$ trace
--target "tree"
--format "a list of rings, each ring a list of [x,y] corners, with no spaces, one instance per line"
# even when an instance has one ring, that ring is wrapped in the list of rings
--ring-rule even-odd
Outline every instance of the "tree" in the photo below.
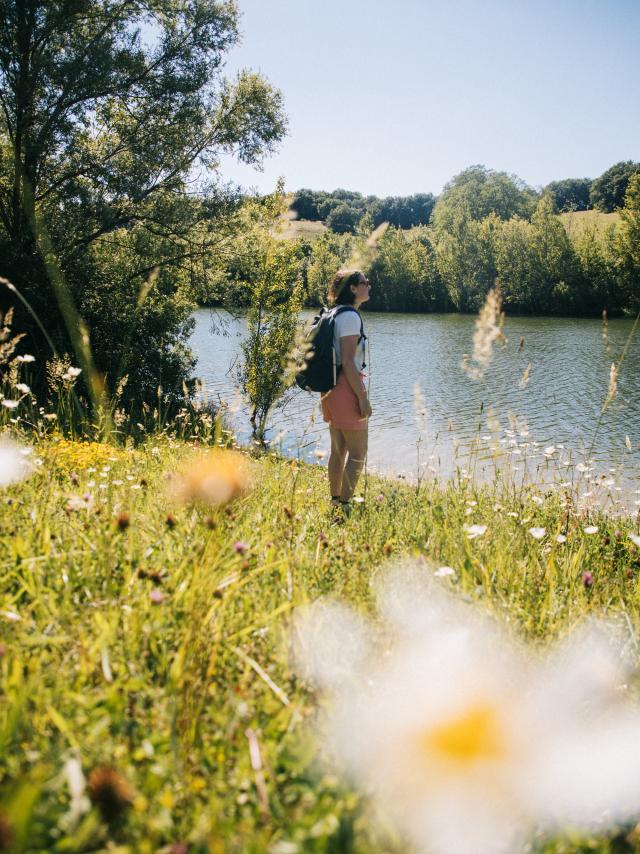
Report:
[[[640,171],[640,163],[629,161],[622,161],[610,167],[600,177],[593,181],[590,194],[590,200],[592,205],[605,212],[612,212],[617,208],[623,207],[627,188],[630,177]]]
[[[363,214],[363,210],[352,206],[343,200],[333,207],[326,219],[326,224],[329,229],[338,234],[355,233],[358,224]]]
[[[494,244],[500,220],[495,213],[480,221],[473,220],[465,203],[452,209],[447,228],[442,225],[436,228],[436,252],[438,273],[446,289],[451,302],[460,312],[478,312],[485,300],[488,291],[495,285],[496,273]]]
[[[446,185],[433,211],[433,219],[436,227],[446,229],[459,219],[457,212],[463,208],[472,220],[481,220],[492,213],[504,221],[513,216],[529,217],[535,206],[536,196],[535,192],[515,176],[502,172],[496,172],[480,165],[470,167],[455,177]]]
[[[302,290],[299,275],[299,261],[294,243],[277,240],[264,232],[256,232],[252,242],[254,247],[252,268],[248,273],[245,283],[250,293],[250,303],[247,317],[248,335],[242,345],[243,359],[238,375],[241,387],[251,406],[251,421],[256,437],[263,439],[269,411],[287,387],[286,369],[288,357],[293,353],[300,309],[302,304]]]
[[[556,208],[559,212],[582,211],[589,209],[591,207],[590,196],[590,192],[593,182],[587,178],[579,179],[566,179],[552,182],[545,188],[544,192],[550,194],[554,202]]]
[[[325,304],[329,284],[339,269],[343,266],[350,254],[353,238],[349,235],[338,235],[331,232],[325,232],[313,242],[311,258],[307,270],[307,302],[313,305],[320,305]]]
[[[415,226],[428,224],[436,201],[432,194],[419,193],[409,197],[390,197],[368,204],[368,211],[372,214],[375,227],[385,221],[392,226],[408,229]]]
[[[423,239],[423,235],[412,232],[409,236],[399,228],[390,227],[380,242],[377,255],[368,273],[373,285],[370,304],[371,310],[412,311],[433,311],[444,307],[439,285],[433,248],[427,239]]]
[[[640,313],[640,173],[635,173],[629,180],[626,193],[624,207],[620,212],[621,223],[616,236],[616,242],[619,255],[619,261],[620,275],[626,299],[626,308],[630,309],[632,313]]]
[[[100,291],[107,276],[110,292],[118,291],[126,278],[131,295],[139,294],[152,270],[173,271],[172,289],[176,291],[194,282],[220,238],[215,226],[221,212],[229,212],[237,201],[222,194],[207,176],[216,174],[220,153],[230,152],[246,163],[256,163],[277,144],[286,130],[281,95],[257,74],[242,72],[231,82],[221,76],[224,54],[239,38],[237,9],[234,0],[163,0],[0,0],[0,237],[8,276],[47,321],[53,339],[64,350],[75,344],[80,360],[89,358],[79,343],[79,317],[88,305],[100,304]],[[122,270],[106,263],[105,240],[146,247],[139,269]],[[90,332],[98,373],[106,371],[105,356],[96,345],[102,336],[100,309]],[[165,341],[185,338],[181,312],[173,318],[165,315]],[[137,309],[137,296],[121,306],[125,315]],[[30,348],[45,349],[32,326]],[[162,351],[154,350],[148,358],[162,361]],[[29,318],[22,314],[22,325],[28,326]]]
[[[295,193],[294,197],[291,204],[291,209],[296,212],[300,219],[315,221],[321,219],[318,209],[318,198],[319,194],[309,189],[301,189]]]

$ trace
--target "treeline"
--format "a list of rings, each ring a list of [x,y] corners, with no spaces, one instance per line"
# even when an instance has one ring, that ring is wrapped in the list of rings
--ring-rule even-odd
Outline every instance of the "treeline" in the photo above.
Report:
[[[409,196],[379,198],[373,195],[365,196],[357,192],[340,189],[330,192],[301,189],[294,194],[291,207],[300,219],[323,221],[330,230],[337,234],[355,233],[363,216],[370,216],[375,227],[383,222],[405,229],[430,223],[437,199],[432,193],[420,193]],[[626,191],[630,177],[640,170],[640,163],[632,161],[622,161],[613,165],[595,180],[587,178],[569,178],[551,182],[539,192],[525,185],[517,177],[501,172],[492,172],[494,182],[515,187],[524,192],[529,202],[519,213],[531,215],[538,199],[545,195],[550,195],[558,212],[576,212],[594,209],[608,213],[623,206]]]
[[[381,199],[372,195],[366,197],[359,193],[341,189],[331,192],[315,191],[303,189],[296,192],[290,206],[300,219],[311,220],[323,220],[330,230],[338,234],[355,233],[361,219],[366,215],[370,217],[374,227],[384,222],[397,227],[406,229],[428,223],[437,199],[431,193],[420,193],[404,197],[388,197]]]
[[[475,165],[457,176],[446,186],[433,211],[431,224],[407,231],[391,226],[381,239],[368,271],[373,286],[369,309],[384,311],[478,311],[489,289],[499,284],[506,310],[514,313],[588,315],[633,313],[640,310],[640,172],[630,178],[618,221],[602,226],[596,216],[585,221],[559,217],[551,192],[538,197],[525,185],[511,177]],[[359,256],[374,222],[369,218],[355,234],[335,234],[328,231],[313,241],[298,240],[299,267],[308,306],[324,302],[327,284],[335,271]]]

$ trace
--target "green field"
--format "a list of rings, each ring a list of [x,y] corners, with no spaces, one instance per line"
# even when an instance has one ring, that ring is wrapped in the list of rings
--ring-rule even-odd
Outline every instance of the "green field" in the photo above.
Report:
[[[612,226],[616,226],[619,222],[620,218],[618,212],[606,213],[596,210],[583,211],[564,213],[560,214],[560,218],[564,225],[570,235],[577,235],[586,228],[595,228],[599,233]]]
[[[570,236],[577,236],[586,228],[595,228],[599,233],[619,223],[620,218],[618,212],[606,213],[594,210],[563,213],[558,215]],[[282,218],[282,223],[276,235],[284,239],[295,239],[299,238],[314,239],[328,230],[323,221],[296,220],[289,213]],[[409,235],[413,229],[408,229],[405,234]]]
[[[253,459],[253,489],[226,508],[182,505],[167,496],[176,472],[195,450],[189,443],[164,436],[127,450],[104,444],[47,440],[33,448],[36,465],[30,479],[3,489],[0,550],[0,734],[3,758],[0,774],[0,851],[220,852],[402,852],[406,845],[373,819],[366,799],[320,765],[312,724],[318,696],[296,677],[291,663],[289,628],[296,607],[329,593],[365,612],[372,612],[371,583],[383,567],[403,557],[417,558],[424,574],[444,564],[456,572],[441,583],[509,620],[517,632],[535,642],[563,635],[582,617],[608,608],[640,628],[639,554],[627,535],[637,530],[631,520],[577,515],[570,494],[474,487],[469,481],[417,487],[369,478],[362,483],[364,499],[343,524],[331,524],[324,469],[266,455]],[[573,838],[545,844],[544,851],[609,851],[608,843]],[[88,789],[71,799],[68,769],[80,767]],[[485,535],[472,539],[465,533],[469,524],[486,525]],[[549,535],[539,542],[528,531],[533,525],[545,528]],[[568,538],[561,547],[554,539],[560,532]]]
[[[274,233],[277,238],[294,240],[299,238],[303,238],[309,240],[313,240],[328,230],[322,221],[317,221],[299,220],[295,218],[294,212],[289,211],[281,217]]]

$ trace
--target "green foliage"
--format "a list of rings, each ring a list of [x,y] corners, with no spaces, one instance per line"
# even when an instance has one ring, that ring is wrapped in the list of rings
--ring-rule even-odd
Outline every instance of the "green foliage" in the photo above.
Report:
[[[269,411],[288,386],[287,363],[294,349],[299,313],[302,303],[302,286],[299,274],[300,267],[295,245],[256,232],[253,242],[252,263],[245,273],[244,284],[249,294],[249,307],[247,316],[248,336],[242,345],[243,361],[239,369],[240,385],[251,406],[251,422],[258,437],[263,438]]]
[[[593,181],[590,193],[590,199],[591,205],[605,212],[612,212],[625,204],[625,195],[630,178],[640,171],[640,163],[629,161],[622,161],[615,164],[608,169],[598,178]]]
[[[343,267],[351,252],[353,240],[350,236],[341,236],[326,232],[314,241],[311,247],[311,253],[306,272],[307,276],[306,299],[310,305],[322,305],[326,303],[328,285],[339,269]]]
[[[331,210],[326,219],[326,224],[330,230],[338,234],[355,233],[359,222],[363,214],[362,210],[350,206],[345,202],[338,202]]]
[[[414,230],[408,234],[399,228],[389,228],[380,241],[377,255],[369,271],[369,277],[372,283],[371,299],[367,307],[373,310],[418,311],[433,311],[446,309],[447,301],[439,282],[434,250],[426,230]]]
[[[640,171],[629,178],[625,199],[625,206],[620,212],[621,223],[617,235],[616,246],[618,250],[618,260],[623,289],[625,294],[625,306],[633,313],[640,313]]]
[[[433,218],[436,228],[442,230],[455,229],[461,211],[472,220],[481,220],[493,213],[500,219],[506,220],[514,216],[529,217],[535,208],[536,196],[535,192],[515,176],[488,169],[480,164],[468,168],[452,179],[445,187],[434,209]]]
[[[447,229],[442,225],[436,228],[436,251],[438,272],[452,303],[461,312],[477,312],[483,304],[489,290],[495,285],[496,271],[493,247],[495,240],[495,234],[500,222],[495,214],[481,221],[476,221],[471,217],[467,208],[461,206],[451,210]]]
[[[621,313],[625,304],[625,298],[619,282],[617,251],[615,247],[616,229],[613,225],[606,228],[598,228],[594,222],[578,230],[570,239],[579,269],[579,286],[575,295],[576,313],[597,314],[605,310],[612,315]]]
[[[295,193],[291,206],[301,219],[314,220],[325,220],[328,227],[337,233],[354,232],[357,223],[365,213],[371,215],[374,228],[386,221],[393,226],[405,229],[429,223],[435,200],[434,195],[427,193],[420,193],[405,197],[388,197],[381,199],[374,196],[363,197],[360,193],[343,190],[337,190],[331,193],[313,191],[308,189],[302,189]]]
[[[536,312],[551,312],[555,303],[560,311],[570,309],[573,296],[573,289],[577,272],[575,258],[566,230],[556,215],[552,198],[547,194],[541,198],[531,219],[532,233],[533,264],[538,284],[535,293],[531,295],[530,307]]]
[[[593,182],[587,178],[580,179],[566,179],[552,182],[545,187],[544,192],[549,193],[552,197],[556,208],[559,212],[582,211],[589,209],[591,206],[590,194],[591,188]]]
[[[245,163],[257,163],[274,148],[286,130],[281,95],[257,74],[242,71],[231,81],[220,76],[225,54],[238,40],[238,13],[234,0],[182,2],[87,0],[81,2],[0,0],[0,16],[0,241],[7,275],[46,321],[48,332],[61,352],[74,350],[87,378],[91,368],[113,381],[115,364],[138,362],[140,400],[147,396],[158,375],[178,398],[191,361],[185,349],[187,304],[212,290],[222,240],[228,236],[237,200],[211,181],[222,153],[232,153]],[[19,326],[29,332],[29,349],[45,359],[48,346],[19,302]],[[152,269],[164,270],[144,309],[132,308]],[[79,318],[89,319],[93,366],[89,365]],[[127,350],[129,330],[137,337],[135,354]],[[201,177],[195,195],[190,183],[197,168]],[[125,348],[119,353],[118,324],[124,331]],[[115,310],[134,313],[116,316]]]

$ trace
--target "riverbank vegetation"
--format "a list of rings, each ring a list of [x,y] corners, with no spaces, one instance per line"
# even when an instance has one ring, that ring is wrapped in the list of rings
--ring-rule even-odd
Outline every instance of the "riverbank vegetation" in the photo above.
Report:
[[[565,634],[579,619],[607,609],[608,617],[640,628],[638,528],[629,520],[582,509],[579,498],[586,485],[600,482],[599,471],[558,467],[566,481],[563,488],[477,486],[466,471],[454,483],[424,482],[417,486],[367,477],[351,517],[332,525],[324,469],[271,455],[243,456],[252,485],[232,483],[224,506],[201,455],[214,436],[212,422],[203,421],[196,440],[179,440],[171,428],[134,447],[65,440],[54,434],[25,446],[18,469],[28,478],[4,487],[1,498],[0,667],[2,770],[0,774],[0,843],[4,851],[92,851],[117,846],[143,851],[404,851],[407,847],[379,818],[366,798],[334,777],[314,737],[315,693],[295,673],[289,645],[291,619],[299,606],[329,593],[367,613],[373,612],[372,583],[387,564],[408,558],[418,561],[419,571],[508,621],[513,631],[539,644]],[[615,841],[570,837],[537,840],[534,851],[634,850],[628,826],[614,830]],[[541,453],[542,466],[560,464],[558,448]]]
[[[637,233],[639,217],[640,181],[637,171],[627,174],[623,206],[610,213],[599,210],[560,213],[551,191],[540,196],[513,177],[477,166],[467,169],[448,184],[434,206],[428,224],[408,229],[390,227],[379,245],[379,253],[369,272],[373,287],[368,310],[478,312],[489,290],[498,283],[502,292],[505,311],[521,314],[588,316],[634,314],[640,307],[640,269],[637,264]],[[310,241],[300,238],[306,260],[301,270],[309,305],[323,302],[327,271],[343,264],[376,221],[370,213],[363,214],[351,234],[321,233]]]

